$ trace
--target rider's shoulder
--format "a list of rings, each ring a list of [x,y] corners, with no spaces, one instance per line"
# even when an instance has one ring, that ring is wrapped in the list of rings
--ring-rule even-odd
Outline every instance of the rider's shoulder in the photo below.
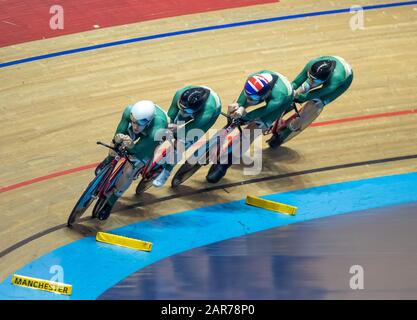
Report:
[[[155,114],[156,112],[155,116],[157,116],[163,113],[164,114],[166,113],[163,108],[159,106],[159,105],[155,103],[154,106],[155,104]]]
[[[130,112],[133,106],[133,104],[130,104],[126,106],[123,111],[123,116],[127,116],[128,117],[130,116]]]
[[[156,109],[155,110],[155,119],[160,122],[162,122],[164,123],[168,121],[168,116],[166,112],[163,108],[156,104],[155,105]]]

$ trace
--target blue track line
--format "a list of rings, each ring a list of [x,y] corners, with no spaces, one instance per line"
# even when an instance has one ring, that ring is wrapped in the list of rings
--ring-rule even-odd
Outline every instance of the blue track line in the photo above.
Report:
[[[177,36],[215,30],[239,27],[273,22],[319,16],[347,13],[357,9],[344,8],[343,9],[331,10],[305,13],[283,16],[261,19],[244,21],[240,22],[203,27],[183,30],[146,36],[111,42],[95,45],[62,51],[41,55],[26,58],[0,63],[0,68],[41,60],[88,51],[117,46],[131,43],[142,42],[157,39]],[[417,5],[417,1],[405,1],[403,2],[364,6],[362,10],[372,10],[413,5]]]

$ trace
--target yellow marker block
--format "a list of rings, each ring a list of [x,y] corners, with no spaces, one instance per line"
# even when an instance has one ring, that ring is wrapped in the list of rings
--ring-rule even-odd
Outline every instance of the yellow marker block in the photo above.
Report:
[[[246,200],[246,204],[278,212],[285,214],[291,215],[295,215],[298,209],[297,207],[284,204],[264,199],[254,196],[247,196]]]
[[[112,234],[102,232],[98,232],[96,236],[97,241],[106,243],[123,247],[139,250],[147,251],[151,251],[152,249],[153,244],[150,242],[148,242],[140,240]]]
[[[72,285],[51,281],[40,279],[29,277],[14,274],[12,278],[12,284],[33,289],[41,290],[46,291],[67,295],[72,295]]]

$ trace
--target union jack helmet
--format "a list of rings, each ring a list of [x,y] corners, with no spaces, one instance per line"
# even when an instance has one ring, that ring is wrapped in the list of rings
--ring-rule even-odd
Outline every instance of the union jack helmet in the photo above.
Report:
[[[255,101],[260,101],[265,99],[270,92],[272,88],[273,76],[268,73],[260,73],[262,74],[257,74],[250,77],[247,80],[244,87],[244,93],[246,97],[250,100]]]

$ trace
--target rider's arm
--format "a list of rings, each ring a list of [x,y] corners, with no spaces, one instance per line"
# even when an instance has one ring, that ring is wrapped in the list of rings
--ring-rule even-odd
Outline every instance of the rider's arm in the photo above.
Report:
[[[282,109],[283,113],[287,107],[287,103],[283,96],[280,96],[270,100],[265,106],[252,111],[248,113],[244,116],[244,119],[246,119],[250,121],[256,120],[268,114],[273,113],[271,112],[276,113],[277,111]],[[277,117],[279,116],[277,113]]]
[[[170,106],[167,113],[169,118],[170,118],[171,122],[174,122],[178,114],[179,110],[177,103],[182,93],[186,90],[192,86],[188,86],[186,87],[181,89],[177,91],[176,92],[173,98]]]
[[[203,111],[197,114],[192,121],[188,122],[185,126],[185,132],[189,132],[189,130],[196,129],[200,129],[204,131],[209,123],[214,123],[220,114],[221,108],[217,103],[212,94],[207,101],[204,107]]]
[[[136,158],[141,160],[145,162],[153,158],[155,148],[161,143],[158,141],[154,141],[154,137],[152,136],[145,136],[147,137],[142,137],[139,142],[137,142],[133,148],[129,149],[129,152],[135,156]]]
[[[308,77],[308,71],[310,67],[312,64],[312,62],[309,62],[299,74],[292,83],[291,83],[294,90],[298,89],[307,79]]]
[[[243,90],[242,90],[236,102],[240,105],[239,106],[247,107],[247,100]]]
[[[167,112],[168,117],[170,118],[171,122],[173,122],[177,116],[177,115],[179,111],[177,104],[177,102],[181,94],[181,90],[178,90],[175,94],[172,101],[170,106]]]
[[[129,107],[126,107],[122,115],[122,117],[118,125],[116,130],[115,135],[120,133],[122,134],[126,134],[129,125],[130,119],[130,112],[131,106],[127,106]]]
[[[343,84],[346,79],[346,73],[344,69],[345,68],[336,68],[331,77],[322,87],[299,95],[298,99],[302,101],[308,101],[313,99],[318,98],[324,97],[332,93],[336,90]]]
[[[135,156],[136,158],[141,160],[145,162],[153,158],[155,149],[161,142],[158,138],[159,130],[165,130],[168,124],[166,116],[162,112],[156,114],[152,128],[148,131],[146,136],[142,136],[138,142],[131,149],[130,147],[129,152]]]
[[[120,143],[123,142],[118,140],[120,135],[122,139],[123,140],[124,135],[126,135],[130,120],[130,112],[131,106],[127,106],[124,111],[122,115],[122,117],[117,127],[112,140],[111,144],[113,147],[115,142]],[[110,157],[114,157],[118,154],[113,151],[114,150],[109,150],[109,155]],[[126,138],[130,138],[127,135]]]
[[[335,91],[339,86],[339,82],[334,81],[328,84],[326,84],[319,89],[313,90],[298,96],[298,100],[303,102],[305,101],[309,101],[318,98],[323,97]]]

